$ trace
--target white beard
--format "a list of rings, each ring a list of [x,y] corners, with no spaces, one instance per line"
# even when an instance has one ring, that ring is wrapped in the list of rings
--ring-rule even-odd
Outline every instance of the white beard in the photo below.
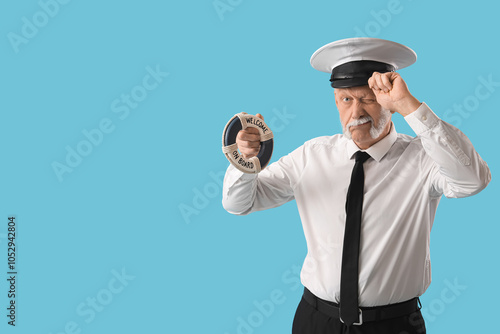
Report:
[[[367,115],[368,116],[363,117],[352,122],[347,124],[348,125],[343,126],[343,133],[346,138],[353,139],[350,131],[350,127],[363,124],[369,122],[371,122],[370,132],[370,136],[374,139],[378,138],[383,132],[387,124],[391,118],[391,113],[389,109],[382,108],[378,126],[375,127],[374,124],[373,118]]]

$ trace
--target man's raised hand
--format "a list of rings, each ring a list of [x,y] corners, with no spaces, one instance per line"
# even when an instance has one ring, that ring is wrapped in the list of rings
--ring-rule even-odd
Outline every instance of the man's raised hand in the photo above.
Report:
[[[368,80],[368,84],[374,93],[377,99],[377,101],[383,108],[388,109],[393,113],[397,112],[404,116],[408,115],[417,109],[421,103],[416,98],[411,95],[405,82],[397,72],[388,72],[384,73],[374,72],[370,79]]]

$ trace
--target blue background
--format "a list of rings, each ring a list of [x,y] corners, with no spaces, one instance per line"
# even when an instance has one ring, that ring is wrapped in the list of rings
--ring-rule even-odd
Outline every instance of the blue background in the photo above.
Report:
[[[295,203],[243,217],[229,215],[221,206],[221,178],[228,164],[221,152],[221,130],[231,116],[238,112],[261,113],[276,125],[273,162],[313,137],[338,133],[340,126],[327,74],[312,70],[308,59],[317,48],[336,39],[363,36],[389,39],[411,46],[420,57],[415,65],[400,71],[414,96],[426,102],[437,114],[465,132],[492,170],[493,182],[479,195],[464,199],[442,199],[431,237],[433,282],[422,298],[429,333],[467,333],[488,330],[497,318],[499,233],[497,172],[499,167],[497,107],[500,102],[498,3],[482,0],[462,2],[410,1],[312,1],[304,2],[248,0],[194,1],[71,1],[54,7],[54,0],[32,0],[0,3],[0,109],[2,173],[0,179],[0,255],[0,331],[7,333],[228,333],[290,333],[293,316],[303,289],[296,282],[307,249]],[[7,325],[6,237],[7,217],[14,214],[17,220],[17,327]],[[88,153],[59,179],[53,163],[65,164],[69,148]],[[107,118],[113,131],[95,137],[96,144],[89,147],[83,132],[95,129]],[[162,72],[153,90],[144,90],[143,83],[149,69]],[[125,115],[126,105],[119,99],[134,92],[141,100]],[[260,312],[257,305],[281,292],[279,302]],[[393,118],[398,131],[415,135],[398,114]],[[481,86],[486,98],[475,98],[477,86]],[[462,287],[454,292],[446,287],[454,281]],[[486,88],[480,78],[498,83]],[[30,30],[26,26],[35,21],[40,26]],[[93,312],[89,304],[94,298],[98,303]],[[459,114],[453,105],[468,107]],[[122,281],[116,280],[117,273],[126,273]]]

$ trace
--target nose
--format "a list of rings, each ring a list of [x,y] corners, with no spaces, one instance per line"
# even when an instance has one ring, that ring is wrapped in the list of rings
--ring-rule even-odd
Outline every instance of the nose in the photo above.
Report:
[[[352,119],[358,119],[365,116],[366,114],[366,113],[363,106],[359,101],[355,101],[352,105],[352,113],[351,115]]]

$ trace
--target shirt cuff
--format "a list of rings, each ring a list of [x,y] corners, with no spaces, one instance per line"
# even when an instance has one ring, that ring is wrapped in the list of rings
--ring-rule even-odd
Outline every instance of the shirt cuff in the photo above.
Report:
[[[438,123],[440,119],[426,104],[424,101],[415,111],[404,117],[407,122],[417,135],[419,135],[435,127]]]
[[[238,180],[252,180],[256,178],[257,178],[258,174],[254,173],[252,174],[243,172],[234,167],[231,163],[227,170],[227,175],[231,177],[230,178],[232,182],[230,183],[233,184]]]

